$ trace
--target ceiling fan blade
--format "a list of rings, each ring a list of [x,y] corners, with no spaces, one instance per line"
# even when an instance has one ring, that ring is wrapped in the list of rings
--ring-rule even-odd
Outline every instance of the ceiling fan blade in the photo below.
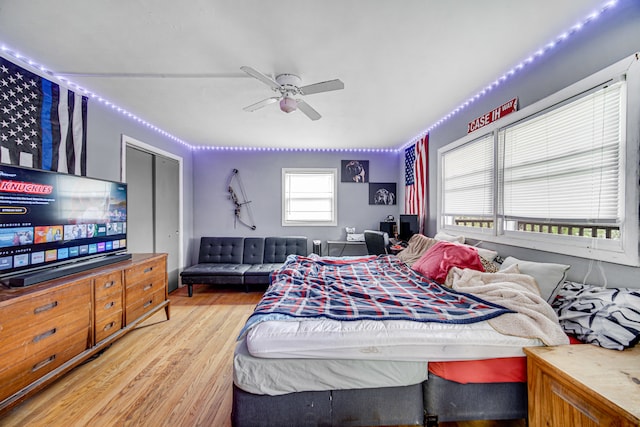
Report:
[[[256,103],[243,108],[244,112],[245,111],[251,112],[264,107],[270,104],[277,102],[280,98],[278,97],[272,97],[263,100]]]
[[[296,100],[297,102],[297,109],[301,111],[303,113],[309,118],[314,121],[320,119],[322,116],[314,109],[308,104],[302,100]]]
[[[329,91],[338,90],[344,89],[344,83],[338,79],[322,82],[300,87],[299,90],[302,95],[306,95]]]
[[[252,68],[248,66],[242,66],[240,69],[249,75],[261,81],[269,86],[273,89],[277,90],[280,88],[280,84],[275,81],[269,77]]]

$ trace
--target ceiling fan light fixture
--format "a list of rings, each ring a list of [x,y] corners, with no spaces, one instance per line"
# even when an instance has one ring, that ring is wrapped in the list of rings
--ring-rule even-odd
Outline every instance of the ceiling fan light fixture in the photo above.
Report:
[[[286,113],[289,113],[296,110],[297,108],[297,102],[295,99],[288,97],[283,97],[280,101],[280,110]]]

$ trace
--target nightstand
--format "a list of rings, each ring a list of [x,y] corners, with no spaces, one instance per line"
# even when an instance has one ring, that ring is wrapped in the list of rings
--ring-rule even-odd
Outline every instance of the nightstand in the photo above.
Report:
[[[610,350],[588,344],[579,344],[550,347],[533,347],[524,349],[527,359],[528,381],[528,413],[529,427],[548,426],[558,427],[569,426],[640,426],[640,346],[622,351]]]

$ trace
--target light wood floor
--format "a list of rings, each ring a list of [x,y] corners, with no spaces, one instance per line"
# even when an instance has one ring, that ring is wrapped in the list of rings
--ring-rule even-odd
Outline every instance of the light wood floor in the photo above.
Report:
[[[222,290],[204,286],[195,286],[192,299],[187,296],[186,288],[182,288],[171,294],[171,320],[166,322],[163,309],[137,329],[115,343],[100,356],[78,367],[42,391],[0,416],[0,426],[60,426],[65,427],[88,426],[147,426],[151,427],[170,426],[229,426],[232,400],[232,356],[237,334],[261,296],[259,291],[246,293],[238,290]],[[444,427],[525,427],[524,420],[502,422],[440,423]]]

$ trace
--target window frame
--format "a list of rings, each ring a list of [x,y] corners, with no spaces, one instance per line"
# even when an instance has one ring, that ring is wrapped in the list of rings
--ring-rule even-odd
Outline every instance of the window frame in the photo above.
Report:
[[[281,191],[281,204],[282,208],[281,213],[282,227],[297,226],[337,226],[338,220],[337,202],[338,194],[338,175],[337,168],[282,168]],[[303,221],[289,220],[287,217],[287,178],[289,174],[315,174],[330,175],[333,182],[332,188],[331,209],[331,219],[327,221],[317,220],[307,220]]]
[[[638,179],[640,128],[640,66],[637,56],[632,55],[582,80],[496,122],[438,149],[437,164],[437,230],[455,234],[461,234],[473,239],[563,254],[633,266],[640,266],[640,251],[638,241],[640,225],[640,186]],[[502,196],[499,155],[499,133],[503,129],[565,104],[580,95],[621,79],[626,80],[626,89],[622,95],[622,122],[619,172],[620,176],[620,207],[621,213],[620,230],[621,236],[619,240],[611,240],[538,233],[531,233],[504,230],[502,221],[504,217],[500,203]],[[443,215],[443,155],[451,150],[472,142],[487,135],[494,134],[494,228],[477,228],[447,224]]]

